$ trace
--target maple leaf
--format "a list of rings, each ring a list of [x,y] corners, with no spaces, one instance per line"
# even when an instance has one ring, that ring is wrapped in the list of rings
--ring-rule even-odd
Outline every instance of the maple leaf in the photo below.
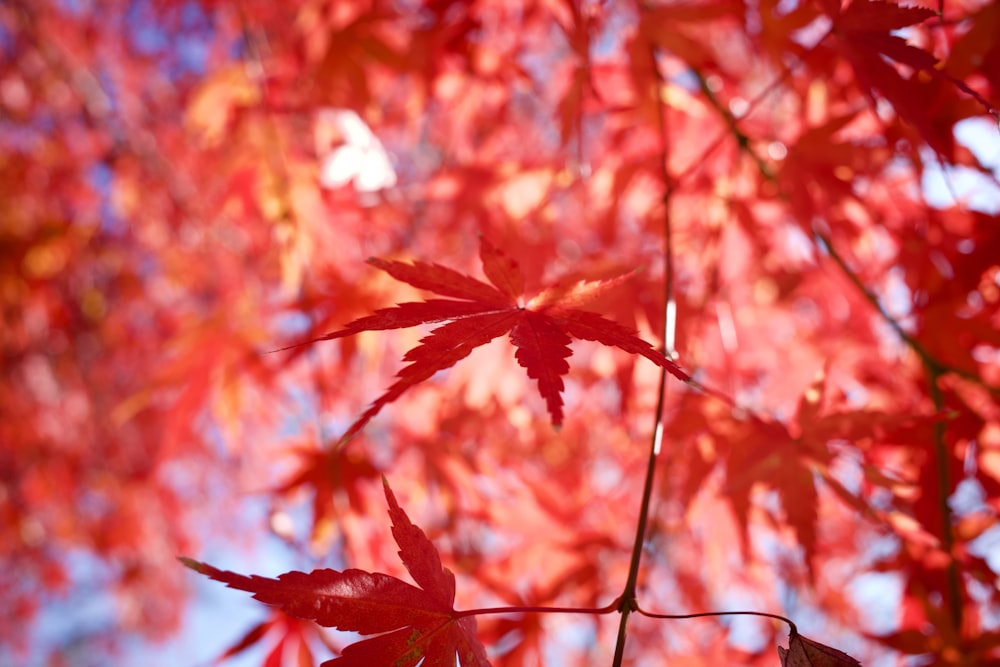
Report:
[[[368,667],[372,665],[393,665],[397,667],[413,667],[419,663],[427,667],[454,667],[457,657],[462,667],[490,667],[483,646],[476,636],[476,619],[471,616],[463,616],[454,610],[455,575],[442,565],[438,552],[420,528],[412,523],[398,504],[387,482],[383,481],[394,536],[401,560],[418,587],[386,574],[353,569],[344,570],[322,569],[307,573],[292,571],[273,579],[254,575],[248,576],[226,571],[186,558],[179,558],[184,565],[232,588],[253,593],[254,599],[276,606],[289,615],[314,621],[322,626],[376,636],[347,646],[340,657],[324,662],[322,667]]]
[[[299,490],[306,490],[312,497],[313,524],[311,539],[314,547],[319,547],[330,537],[338,517],[344,509],[337,500],[342,495],[346,495],[349,508],[360,513],[365,506],[360,489],[365,481],[378,478],[379,472],[361,450],[321,449],[312,444],[295,447],[292,452],[301,459],[300,467],[289,478],[274,489],[275,494],[289,495]]]
[[[276,640],[271,645],[263,664],[268,667],[283,665],[282,657],[289,652],[296,657],[294,663],[298,667],[313,667],[314,663],[309,641],[318,635],[319,631],[315,624],[291,617],[275,610],[271,617],[259,623],[249,630],[236,642],[215,659],[214,664],[222,663],[258,644],[268,635],[275,635]]]
[[[354,321],[339,330],[299,345],[346,337],[363,331],[404,328],[430,323],[444,322],[404,355],[404,360],[412,362],[398,373],[398,380],[355,421],[341,439],[341,443],[354,436],[387,404],[397,399],[408,389],[465,358],[473,349],[507,333],[516,350],[515,357],[531,379],[535,379],[555,426],[560,426],[563,419],[562,403],[563,379],[570,369],[565,359],[572,355],[569,344],[573,338],[594,341],[645,357],[687,383],[692,379],[680,367],[630,329],[593,312],[578,309],[627,278],[630,274],[597,281],[581,280],[571,284],[557,283],[526,300],[523,275],[517,263],[481,237],[480,256],[489,284],[437,264],[416,261],[412,263],[370,258],[369,263],[405,283],[453,299],[432,299],[421,302],[405,302]]]
[[[951,152],[950,140],[939,135],[933,127],[926,111],[915,104],[917,81],[902,78],[894,66],[882,58],[889,58],[919,70],[933,71],[936,60],[933,55],[908,43],[902,38],[889,32],[919,23],[936,15],[934,11],[923,7],[908,7],[878,0],[856,0],[835,18],[835,28],[842,42],[840,51],[851,64],[863,89],[874,103],[876,90],[891,103],[898,113],[917,128],[928,142],[933,144],[935,149],[946,154]]]
[[[834,18],[835,30],[842,43],[840,50],[853,67],[859,82],[874,103],[876,90],[889,101],[900,115],[917,129],[925,140],[939,153],[950,156],[954,147],[950,129],[943,130],[935,126],[931,110],[919,102],[922,96],[922,86],[916,79],[903,77],[886,59],[890,59],[931,76],[946,80],[976,100],[990,114],[996,116],[996,110],[981,96],[965,84],[937,67],[937,57],[909,43],[893,32],[922,22],[938,15],[935,11],[924,7],[900,5],[882,0],[855,0],[842,11],[837,3],[829,3],[827,9]]]
[[[861,667],[861,663],[849,655],[839,650],[814,641],[801,635],[793,628],[789,635],[789,648],[777,647],[782,667]]]

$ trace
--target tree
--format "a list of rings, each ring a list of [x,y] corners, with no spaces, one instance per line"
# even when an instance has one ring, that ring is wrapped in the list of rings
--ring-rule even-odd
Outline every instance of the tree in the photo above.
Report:
[[[270,533],[298,550],[302,567],[381,584],[449,626],[445,648],[499,665],[560,664],[840,664],[844,651],[867,664],[1000,664],[996,544],[1000,503],[1000,194],[996,164],[1000,7],[976,0],[907,6],[884,1],[492,2],[113,0],[89,3],[12,0],[0,6],[0,346],[0,548],[6,621],[0,625],[0,654],[18,661],[40,650],[23,622],[49,606],[109,592],[117,605],[109,623],[41,647],[53,664],[103,663],[127,635],[162,639],[178,628],[193,577],[175,559],[275,604],[286,587],[200,563],[209,531],[238,533],[247,496],[267,498]],[[349,663],[360,638],[322,631],[292,608],[270,611],[229,653],[271,641],[269,664]],[[403,625],[341,628],[427,633],[422,616]],[[396,651],[411,634],[367,639]],[[699,616],[717,611],[755,611],[764,615]],[[453,612],[519,607],[518,614]],[[320,583],[291,573],[279,584]],[[592,613],[547,614],[527,609],[559,608]]]

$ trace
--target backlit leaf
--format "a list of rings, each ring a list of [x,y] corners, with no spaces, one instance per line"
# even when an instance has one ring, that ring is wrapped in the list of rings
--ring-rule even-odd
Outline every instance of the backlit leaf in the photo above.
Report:
[[[180,559],[186,566],[231,588],[249,592],[259,601],[275,606],[290,615],[315,621],[319,625],[376,636],[348,646],[340,657],[323,663],[327,667],[362,667],[384,664],[412,667],[419,664],[436,667],[454,667],[456,655],[464,667],[489,667],[485,652],[476,635],[475,618],[461,616],[454,610],[455,584],[454,575],[442,565],[437,551],[420,528],[414,526],[400,507],[386,482],[384,488],[401,560],[420,587],[416,587],[389,575],[354,569],[341,571],[330,569],[284,573],[276,579],[232,573],[186,558]]]
[[[366,330],[392,329],[446,321],[403,356],[410,364],[398,373],[398,380],[346,430],[342,442],[352,437],[387,404],[399,398],[405,391],[453,365],[470,354],[472,350],[508,333],[518,362],[537,383],[554,425],[559,427],[563,420],[562,402],[563,378],[570,369],[565,359],[573,354],[568,345],[572,338],[594,341],[645,357],[685,382],[691,377],[675,363],[627,328],[595,313],[564,307],[587,301],[619,282],[619,278],[551,288],[542,292],[537,301],[529,298],[522,307],[524,280],[518,265],[481,236],[480,254],[484,269],[493,286],[438,265],[421,262],[407,263],[374,259],[368,261],[401,281],[460,301],[438,299],[404,303],[350,323],[341,329],[308,342],[315,342],[340,338]]]
[[[782,667],[860,667],[861,663],[842,651],[819,643],[805,637],[792,630],[790,633],[788,649],[778,647]]]

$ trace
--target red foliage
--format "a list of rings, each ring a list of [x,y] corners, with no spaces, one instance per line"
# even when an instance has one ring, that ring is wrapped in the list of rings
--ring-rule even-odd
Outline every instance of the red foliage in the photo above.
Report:
[[[355,435],[387,404],[399,398],[405,391],[466,357],[475,349],[506,333],[517,350],[515,356],[530,378],[535,379],[555,427],[563,422],[563,379],[570,367],[564,360],[572,354],[569,345],[572,338],[595,341],[646,357],[682,380],[691,379],[676,364],[626,328],[595,313],[578,309],[619,281],[614,279],[554,284],[528,299],[524,294],[524,278],[517,264],[482,238],[479,243],[484,272],[493,286],[436,264],[391,262],[372,258],[368,262],[400,280],[419,288],[457,299],[402,303],[358,320],[310,342],[336,339],[370,330],[387,330],[447,321],[403,356],[411,364],[399,372],[399,379],[352,424],[342,438],[342,443]]]
[[[807,638],[793,631],[790,636],[788,649],[778,648],[782,667],[861,667],[859,662],[841,651],[825,646]]]
[[[9,0],[0,4],[0,569],[0,663],[106,664],[131,638],[169,639],[186,616],[191,576],[173,560],[256,535],[289,545],[303,569],[343,573],[379,570],[420,609],[419,622],[346,648],[340,661],[441,624],[443,645],[478,646],[469,618],[452,611],[510,605],[523,611],[479,618],[486,655],[497,664],[535,665],[557,652],[565,665],[610,664],[626,616],[625,662],[776,664],[777,627],[764,620],[629,618],[631,604],[677,614],[739,608],[779,614],[862,660],[986,665],[999,660],[996,539],[1000,532],[1000,236],[996,106],[1000,89],[1000,8],[983,0],[817,0],[570,1],[202,0]],[[225,657],[267,644],[265,665],[307,665],[346,638],[274,610],[248,631],[233,627]],[[409,528],[395,536],[418,587],[408,586],[380,519],[382,473],[438,549]],[[785,664],[813,660],[817,644],[793,633]],[[522,610],[542,606],[594,611],[564,617]],[[247,586],[311,575],[266,580],[203,569]],[[630,556],[640,514],[648,519],[637,561]],[[275,354],[282,341],[319,341]],[[663,367],[680,379],[658,390]],[[394,526],[410,525],[391,499]],[[644,503],[644,473],[657,474]]]
[[[459,615],[454,611],[455,581],[453,573],[442,565],[438,554],[421,529],[413,525],[398,504],[388,485],[383,482],[393,526],[392,533],[400,548],[399,556],[419,588],[387,575],[354,569],[341,571],[326,569],[309,573],[289,572],[275,580],[256,576],[248,577],[228,572],[185,558],[180,559],[185,565],[232,588],[252,592],[255,599],[278,607],[288,614],[314,621],[320,625],[377,636],[345,648],[341,657],[322,663],[326,667],[341,667],[391,664],[412,667],[420,663],[434,667],[451,666],[458,655],[462,665],[485,667],[489,665],[482,645],[476,637],[476,620],[472,617]]]

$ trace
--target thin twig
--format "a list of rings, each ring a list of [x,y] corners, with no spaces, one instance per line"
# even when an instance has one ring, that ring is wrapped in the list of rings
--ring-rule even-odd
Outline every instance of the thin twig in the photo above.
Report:
[[[483,608],[459,611],[454,614],[458,618],[481,615],[498,614],[531,613],[585,614],[596,615],[607,614],[617,610],[620,601],[616,599],[606,606],[598,608],[578,607],[519,606]]]
[[[991,386],[974,374],[941,362],[926,350],[921,343],[903,329],[899,322],[887,311],[879,299],[847,264],[833,245],[829,237],[814,228],[815,237],[824,245],[827,252],[851,283],[866,299],[906,345],[919,357],[927,375],[930,396],[935,409],[939,414],[944,408],[944,400],[937,381],[945,374],[953,374],[975,383],[995,395],[1000,394],[1000,388]],[[957,561],[953,556],[954,538],[951,509],[948,502],[951,485],[948,450],[945,440],[945,424],[940,420],[934,423],[934,447],[938,481],[938,506],[941,513],[941,533],[944,550],[949,556],[947,571],[948,601],[951,620],[955,628],[961,628],[963,621],[961,577]],[[768,165],[752,146],[749,138],[739,127],[737,119],[719,103],[700,73],[696,72],[703,92],[726,123],[727,127],[740,149],[752,158],[763,178],[777,185],[782,196],[787,196]]]
[[[981,386],[989,387],[981,379],[943,364],[933,357],[914,337],[907,333],[885,308],[879,299],[861,280],[837,251],[829,238],[815,229],[816,237],[824,244],[827,253],[848,279],[873,307],[898,336],[919,358],[926,372],[930,395],[935,411],[939,413],[944,409],[944,400],[938,382],[943,375],[953,373],[972,380]],[[955,629],[961,629],[963,621],[962,587],[959,568],[953,553],[954,547],[953,517],[949,502],[951,483],[948,449],[945,440],[945,423],[938,419],[934,424],[934,450],[938,481],[938,507],[941,514],[941,536],[945,553],[949,556],[947,571],[948,591],[950,616]]]
[[[640,563],[644,544],[655,475],[656,462],[662,447],[663,435],[663,421],[667,376],[667,370],[661,369],[657,392],[657,403],[654,415],[654,427],[650,445],[639,515],[626,584],[622,594],[618,600],[618,608],[621,613],[612,667],[621,667],[623,661],[628,617],[631,612],[637,609],[636,593]],[[672,234],[668,200],[673,190],[666,165],[667,133],[663,104],[658,104],[658,115],[662,154],[660,159],[663,172],[665,192],[663,199],[664,273],[664,329],[661,350],[668,358],[676,358],[675,340],[676,324],[676,304],[674,298],[674,279]],[[653,72],[657,72],[657,100],[659,86],[663,84],[659,76],[656,48],[651,46],[649,52]]]
[[[721,611],[705,612],[682,614],[669,614],[648,612],[636,604],[635,611],[638,613],[649,618],[660,619],[680,620],[709,617],[730,616],[753,616],[769,618],[781,621],[789,625],[790,630],[793,635],[797,634],[797,627],[793,621],[782,615],[765,612],[753,611]]]
[[[729,122],[727,117],[727,129],[719,133],[717,137],[707,144],[700,154],[692,160],[688,166],[680,171],[675,180],[675,186],[697,173],[703,166],[709,163],[708,157],[723,144],[730,136],[733,130],[737,130],[737,137],[746,138],[734,122]],[[744,117],[750,114],[769,96],[790,78],[794,71],[801,63],[796,63],[792,66],[783,65],[780,74],[752,98],[748,101]],[[707,93],[710,101],[718,110],[723,111],[718,105],[714,96],[706,86],[706,82],[700,72],[696,70],[692,70],[698,79],[701,89]],[[747,149],[749,145],[738,140],[741,147]],[[830,32],[820,39],[817,45],[823,41]],[[760,160],[754,160],[760,165]]]

